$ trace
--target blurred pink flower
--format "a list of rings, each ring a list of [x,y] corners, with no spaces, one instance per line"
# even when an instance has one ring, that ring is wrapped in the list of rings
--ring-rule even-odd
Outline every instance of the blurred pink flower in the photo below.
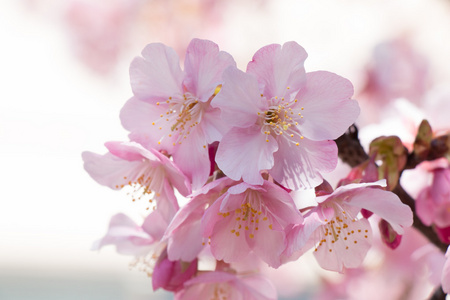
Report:
[[[367,80],[365,86],[358,96],[365,111],[365,117],[373,121],[378,120],[378,115],[383,113],[387,105],[397,98],[405,98],[417,105],[423,102],[423,98],[430,85],[429,64],[426,58],[417,52],[405,36],[379,44],[374,48],[372,58],[367,69]]]
[[[155,199],[159,210],[164,210],[166,216],[172,217],[178,209],[178,204],[173,190],[174,186],[181,194],[187,196],[190,192],[190,185],[186,177],[178,168],[175,164],[164,155],[153,149],[147,150],[140,145],[134,142],[109,142],[105,144],[110,152],[104,155],[100,155],[90,152],[83,152],[84,167],[91,177],[100,184],[104,185],[116,190],[129,186],[133,189],[132,196],[134,201],[143,198],[151,202]]]
[[[112,217],[106,235],[101,239],[95,242],[92,247],[92,250],[98,250],[107,245],[115,245],[118,253],[126,255],[144,256],[159,246],[159,242],[163,235],[170,220],[168,220],[162,215],[160,211],[156,210],[151,213],[143,222],[142,226],[138,226],[135,222],[125,215],[120,213]]]
[[[317,197],[318,206],[310,210],[305,216],[305,221],[302,225],[294,227],[289,235],[289,239],[293,239],[292,248],[286,250],[285,255],[297,257],[311,247],[315,245],[314,255],[322,268],[333,271],[343,272],[345,268],[355,268],[361,265],[372,243],[372,230],[367,219],[357,217],[362,208],[372,212],[387,221],[398,234],[403,234],[404,227],[411,226],[413,219],[411,209],[400,201],[395,194],[375,187],[378,186],[385,186],[385,179],[372,183],[351,184],[339,187],[331,194]],[[301,251],[296,253],[297,249]]]
[[[277,268],[282,264],[280,256],[286,247],[286,229],[294,224],[301,224],[303,219],[290,195],[283,189],[271,182],[264,181],[262,186],[255,186],[244,183],[237,183],[229,189],[208,208],[202,220],[203,237],[210,239],[211,252],[217,260],[222,260],[228,263],[242,261],[246,259],[251,252],[255,253],[258,257],[272,267]]]
[[[323,71],[305,73],[304,64],[307,54],[301,46],[294,42],[288,42],[283,45],[273,44],[262,48],[256,52],[245,73],[230,67],[224,73],[224,83],[220,93],[212,100],[212,105],[221,109],[221,116],[228,123],[234,126],[220,142],[216,157],[217,164],[226,175],[235,180],[243,180],[251,184],[262,184],[263,180],[259,172],[268,168],[274,179],[289,189],[309,188],[319,185],[322,181],[321,172],[331,172],[337,165],[337,146],[332,140],[340,136],[355,120],[360,112],[357,102],[350,99],[353,93],[352,84],[347,80],[335,74]]]
[[[210,105],[211,100],[220,89],[223,70],[229,66],[235,66],[234,60],[228,53],[221,51],[215,43],[205,40],[193,39],[189,45],[186,54],[185,71],[181,70],[178,57],[174,50],[161,44],[148,44],[142,52],[143,57],[138,57],[133,60],[130,67],[131,84],[134,95],[125,105],[120,113],[123,126],[130,131],[130,138],[148,147],[165,150],[173,157],[175,162],[191,181],[194,189],[201,187],[206,181],[210,172],[210,164],[208,150],[208,144],[219,141],[228,129],[228,125],[223,122],[219,116],[220,111]]]
[[[98,73],[108,73],[115,67],[121,52],[128,44],[128,36],[132,26],[133,20],[136,15],[139,1],[134,0],[128,1],[124,0],[102,1],[71,0],[65,12],[64,19],[67,25],[72,41],[72,47],[77,55],[85,64]]]
[[[186,282],[183,289],[175,294],[175,300],[211,299],[262,300],[273,300],[277,299],[277,294],[275,289],[271,282],[264,277],[258,274],[241,276],[225,272],[217,271],[212,272],[205,272]]]

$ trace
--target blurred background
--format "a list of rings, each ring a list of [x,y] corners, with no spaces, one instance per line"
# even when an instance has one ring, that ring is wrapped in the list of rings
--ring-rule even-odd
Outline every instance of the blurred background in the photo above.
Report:
[[[119,112],[123,104],[132,95],[128,75],[129,62],[150,42],[161,42],[174,48],[182,58],[190,39],[196,37],[212,40],[234,57],[240,68],[244,69],[254,53],[262,46],[294,40],[304,47],[309,55],[306,64],[306,71],[327,70],[351,79],[355,87],[355,95],[364,110],[359,121],[361,126],[380,122],[387,99],[406,97],[420,108],[426,98],[437,93],[449,101],[446,91],[450,81],[450,0],[231,0],[225,1],[203,0],[2,0],[0,4],[0,178],[2,193],[0,199],[0,300],[107,299],[172,299],[172,295],[161,292],[153,293],[150,279],[136,270],[129,270],[130,258],[116,254],[112,247],[96,252],[90,251],[91,244],[105,234],[110,217],[121,211],[137,219],[145,213],[121,193],[113,191],[94,182],[83,169],[81,152],[87,150],[99,153],[107,152],[102,143],[113,140],[127,140],[127,134],[120,124]],[[318,268],[313,262],[284,267],[293,281],[283,287],[279,282],[282,299],[307,299],[310,293],[302,287],[316,285],[318,278],[308,274]]]

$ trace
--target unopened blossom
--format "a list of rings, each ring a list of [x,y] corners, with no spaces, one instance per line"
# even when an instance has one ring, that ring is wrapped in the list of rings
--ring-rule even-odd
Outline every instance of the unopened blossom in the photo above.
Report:
[[[302,223],[303,219],[290,195],[283,189],[275,184],[265,180],[262,186],[252,185],[242,182],[231,187],[210,206],[202,219],[203,237],[210,240],[211,252],[217,260],[222,260],[227,263],[236,262],[242,262],[252,252],[270,266],[277,268],[281,265],[280,256],[287,244],[285,231],[290,225]]]
[[[333,171],[337,163],[337,147],[333,140],[340,136],[356,119],[359,114],[358,102],[350,99],[353,94],[353,86],[348,80],[329,72],[322,71],[305,73],[304,64],[307,55],[304,49],[295,42],[288,42],[282,46],[277,44],[269,45],[258,50],[249,64],[246,73],[230,66],[224,73],[223,78],[224,82],[221,91],[212,101],[212,105],[221,109],[223,119],[234,126],[221,140],[216,157],[216,161],[221,170],[229,177],[235,180],[242,180],[250,184],[263,184],[260,171],[267,170],[275,180],[290,189],[310,188],[319,185],[322,181],[321,173]]]
[[[142,57],[135,58],[131,64],[130,71],[131,85],[134,96],[126,103],[121,112],[122,125],[129,131],[131,140],[137,141],[147,147],[167,151],[173,158],[175,162],[191,181],[195,190],[206,182],[210,172],[210,164],[208,150],[208,144],[219,141],[227,130],[229,125],[222,121],[219,109],[211,107],[210,102],[220,90],[223,70],[230,66],[235,66],[234,60],[228,53],[221,51],[215,43],[205,40],[193,39],[187,48],[184,71],[180,69],[179,59],[174,50],[162,44],[155,43],[147,45],[142,52]]]
[[[167,247],[159,256],[158,260],[155,264],[152,275],[152,284],[153,290],[158,290],[156,289],[162,288],[168,291],[176,291],[182,289],[184,282],[185,282],[194,276],[197,271],[198,263],[197,259],[191,262],[186,262],[178,260],[176,261],[169,260],[167,253]]]
[[[264,277],[258,274],[242,275],[236,275],[231,273],[219,271],[201,273],[196,277],[186,282],[183,289],[175,294],[175,300],[211,299],[224,300],[273,300],[277,299],[277,295],[276,290],[272,283]]]
[[[159,209],[167,210],[167,214],[173,215],[179,207],[173,190],[174,186],[182,195],[188,195],[190,192],[190,184],[186,177],[173,162],[164,155],[153,149],[147,150],[140,145],[134,142],[109,142],[104,145],[108,148],[109,153],[101,155],[90,152],[83,152],[84,167],[94,180],[101,184],[116,190],[128,187],[133,201],[139,200],[152,202],[156,200]]]
[[[322,268],[333,271],[343,272],[344,268],[355,268],[361,265],[372,243],[372,231],[368,220],[357,216],[362,208],[372,212],[388,222],[394,231],[402,235],[404,228],[412,225],[413,218],[411,209],[400,201],[398,197],[393,193],[374,187],[379,186],[386,186],[385,179],[374,183],[351,184],[337,188],[332,194],[317,197],[318,206],[310,210],[305,216],[305,220],[303,224],[294,228],[289,235],[289,239],[294,239],[293,248],[286,250],[284,254],[288,256],[296,251],[295,247],[302,249],[297,254],[301,253],[314,246],[314,256]]]

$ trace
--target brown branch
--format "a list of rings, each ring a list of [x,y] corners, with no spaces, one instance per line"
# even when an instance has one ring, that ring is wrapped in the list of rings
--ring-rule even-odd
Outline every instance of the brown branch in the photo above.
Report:
[[[445,300],[446,298],[446,294],[443,292],[442,287],[443,286],[439,286],[435,291],[431,297],[430,300]]]
[[[347,132],[336,140],[338,147],[338,153],[340,158],[346,163],[352,167],[355,167],[369,158],[367,154],[360,143],[358,136],[358,131],[356,126],[352,125]],[[414,217],[413,222],[413,226],[418,230],[432,243],[445,253],[447,249],[448,245],[442,243],[432,227],[424,225],[415,212],[415,201],[402,187],[399,182],[393,191],[401,200],[404,203],[410,207],[413,212]],[[444,156],[448,150],[448,136],[443,136],[432,140],[431,144],[431,148],[425,160],[433,160]],[[412,154],[408,154],[408,161],[405,168],[413,168],[420,163],[417,158]]]
[[[392,192],[394,192],[401,200],[405,204],[409,206],[414,213],[413,216],[413,226],[423,234],[426,238],[443,252],[445,253],[447,249],[448,245],[444,244],[439,238],[435,231],[430,226],[426,226],[420,219],[415,212],[415,201],[402,187],[399,182]]]
[[[425,161],[431,161],[440,158],[445,157],[450,150],[449,148],[450,142],[450,135],[443,135],[435,138],[431,140],[430,148],[425,158],[422,159],[416,156],[414,152],[411,152],[408,156],[406,165],[404,169],[414,169],[416,166]]]
[[[352,167],[356,166],[367,160],[369,157],[362,146],[359,140],[358,135],[358,130],[355,125],[351,125],[346,133],[341,136],[337,139],[335,141],[338,147],[338,154],[342,161]]]

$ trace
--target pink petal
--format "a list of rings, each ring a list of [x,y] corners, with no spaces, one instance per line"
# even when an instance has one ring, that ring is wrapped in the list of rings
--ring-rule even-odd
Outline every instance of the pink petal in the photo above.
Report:
[[[257,51],[253,57],[253,60],[247,65],[247,72],[256,76],[260,84],[263,88],[263,94],[267,97],[275,97],[273,96],[283,97],[288,94],[299,90],[303,85],[305,81],[305,77],[304,62],[307,57],[307,53],[301,46],[294,42],[287,42],[282,47],[278,44],[274,44],[266,46]]]
[[[142,225],[142,229],[151,236],[157,240],[161,240],[167,228],[169,221],[170,223],[170,219],[168,220],[160,210],[155,210],[146,217]]]
[[[342,273],[345,268],[356,268],[361,265],[367,253],[371,246],[372,233],[368,219],[361,219],[354,222],[351,222],[348,229],[357,232],[361,230],[362,234],[354,234],[349,236],[347,240],[344,240],[345,237],[339,237],[334,244],[328,241],[317,247],[317,251],[314,251],[314,255],[320,266],[326,270],[335,271]]]
[[[299,212],[290,194],[283,189],[277,185],[268,181],[264,181],[263,189],[264,187],[267,192],[262,192],[261,195],[263,197],[265,206],[283,227],[287,226],[289,224],[299,224],[303,222],[303,217]]]
[[[221,115],[223,120],[227,123],[239,127],[246,127],[254,125],[258,117],[258,112],[264,109],[258,106],[258,104],[261,100],[261,95],[256,78],[233,67],[230,67],[223,72],[223,85],[219,93],[212,99],[211,106],[220,108],[222,112]]]
[[[298,106],[305,108],[301,112],[303,117],[299,126],[303,135],[309,139],[318,141],[330,139],[336,139],[346,131],[350,125],[354,123],[359,115],[360,111],[358,103],[354,100],[350,100],[353,94],[353,87],[350,81],[333,73],[321,71],[306,74],[306,83],[305,87],[301,89],[296,98],[299,100]]]
[[[197,257],[204,246],[201,241],[203,241],[201,231],[201,215],[193,214],[186,218],[181,226],[177,227],[170,235],[168,242],[168,249],[169,259],[174,260],[180,260],[188,262],[193,260]]]
[[[321,184],[323,180],[321,173],[326,173],[334,170],[337,164],[337,147],[334,141],[312,141],[305,138],[298,141],[300,146],[296,146],[284,139],[278,138],[279,150],[273,154],[275,161],[274,166],[269,172],[277,182],[286,187],[293,190],[312,188]]]
[[[175,164],[175,163],[166,156],[159,152],[154,149],[150,149],[151,154],[158,158],[164,166],[165,171],[165,175],[168,181],[179,191],[181,195],[186,196],[191,193],[191,186],[189,180]],[[149,157],[146,155],[147,159]]]
[[[234,180],[238,180],[242,179],[249,184],[259,185],[263,183],[263,179],[260,174],[260,170],[270,169],[273,165],[273,153],[278,149],[277,144],[271,136],[268,137],[269,142],[266,142],[266,136],[262,133],[259,126],[253,126],[248,128],[233,128],[226,134],[219,145],[216,157],[216,161],[220,169],[229,177]]]
[[[191,261],[197,257],[203,247],[202,240],[203,242],[201,222],[205,209],[206,204],[210,201],[206,195],[200,195],[194,198],[179,210],[173,218],[164,235],[163,240],[167,240],[168,244],[167,248],[169,259],[176,260]]]
[[[171,128],[164,123],[160,125],[160,122],[166,122],[165,119],[159,122],[161,114],[165,114],[167,109],[161,105],[159,106],[150,104],[139,100],[135,97],[129,99],[123,107],[120,113],[120,119],[124,128],[131,132],[130,135],[130,139],[139,143],[146,147],[161,150],[163,149],[169,151],[173,148],[173,138],[168,138],[168,135],[172,133]],[[159,140],[162,144],[157,144]]]
[[[241,261],[246,258],[251,250],[245,240],[245,234],[241,233],[238,237],[235,233],[232,233],[233,228],[234,230],[235,222],[234,218],[224,218],[215,224],[211,238],[211,251],[214,256],[217,260],[223,260],[228,263]]]
[[[245,300],[249,299],[260,300],[274,300],[278,299],[277,296],[277,292],[275,287],[272,282],[263,276],[258,274],[248,276],[244,276],[240,278],[241,282],[246,285],[251,292],[249,296],[242,298]]]
[[[265,222],[261,223],[257,232],[255,231],[253,239],[254,243],[253,251],[265,262],[270,266],[274,268],[278,268],[281,264],[281,253],[285,250],[286,244],[285,239],[285,235],[283,231],[279,231],[269,228],[269,224]]]
[[[180,67],[178,55],[173,49],[159,43],[154,43],[146,46],[142,52],[142,57],[136,57],[132,62],[130,66],[130,77],[131,85],[134,95],[138,98],[155,104],[159,100],[165,100],[177,93],[182,94],[182,82],[184,74]]]
[[[201,125],[204,132],[207,143],[210,144],[216,141],[220,141],[225,133],[231,129],[231,124],[224,121],[221,117],[221,113],[220,109],[211,107],[203,114]]]
[[[420,219],[425,225],[430,226],[433,224],[435,213],[434,207],[432,201],[430,197],[430,188],[425,188],[417,197],[415,210],[417,214]]]
[[[122,142],[117,142],[113,141],[115,142],[109,142],[105,143],[106,148],[110,151],[109,152],[118,157],[124,160],[131,161],[135,161],[142,160],[144,157],[141,150],[144,149],[139,144],[135,143],[131,143],[127,144]],[[150,159],[154,160],[157,158],[152,155],[151,154]]]
[[[124,177],[132,179],[138,173],[142,165],[142,161],[128,161],[117,157],[109,153],[102,155],[86,151],[81,154],[84,162],[84,168],[95,181],[102,185],[107,186],[113,189],[119,189],[128,184],[129,179],[124,179]]]
[[[92,250],[98,250],[107,245],[115,245],[117,252],[126,255],[145,255],[151,248],[151,246],[156,240],[145,232],[127,216],[123,214],[118,214],[112,217],[106,235],[92,246]]]
[[[346,201],[348,205],[366,209],[377,215],[381,218],[386,220],[398,234],[403,234],[403,228],[411,226],[413,222],[413,215],[411,210],[408,205],[403,204],[399,198],[394,193],[375,188],[357,189]]]
[[[192,188],[195,190],[203,186],[209,176],[210,170],[210,166],[209,155],[204,134],[201,130],[202,129],[197,127],[192,129],[188,137],[182,141],[182,143],[177,145],[177,149],[173,155],[174,161],[176,164],[190,180],[192,184]]]
[[[187,90],[197,96],[201,102],[205,102],[213,95],[216,87],[221,83],[223,71],[230,66],[236,66],[234,60],[230,54],[219,50],[217,44],[207,40],[193,39],[188,46],[186,53],[185,66],[186,78],[184,82]]]

